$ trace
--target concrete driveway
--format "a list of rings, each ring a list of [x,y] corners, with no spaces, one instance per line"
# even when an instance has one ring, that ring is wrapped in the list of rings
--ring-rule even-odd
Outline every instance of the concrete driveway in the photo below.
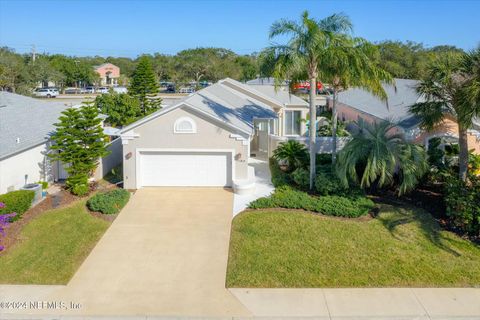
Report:
[[[250,314],[232,294],[225,289],[225,281],[233,201],[233,195],[231,191],[218,188],[145,188],[138,190],[65,288],[57,292],[52,298],[82,304],[79,314],[100,315],[127,315],[230,316],[235,315],[242,316]]]

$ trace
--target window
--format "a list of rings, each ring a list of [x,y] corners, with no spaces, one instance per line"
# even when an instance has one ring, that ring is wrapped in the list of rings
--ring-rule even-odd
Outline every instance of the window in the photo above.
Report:
[[[178,119],[175,123],[174,128],[174,133],[196,133],[196,125],[194,121],[190,118],[186,117],[183,117]]]
[[[285,111],[285,134],[288,135],[300,135],[301,117],[301,111]]]

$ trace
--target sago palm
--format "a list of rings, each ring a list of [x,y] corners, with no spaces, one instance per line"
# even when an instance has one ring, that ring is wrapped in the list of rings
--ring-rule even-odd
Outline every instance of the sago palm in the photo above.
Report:
[[[306,167],[308,164],[308,152],[305,146],[297,141],[293,140],[288,141],[280,143],[277,149],[274,150],[273,154],[273,158],[278,161],[282,161],[287,163],[289,171],[292,171],[300,167]]]
[[[332,161],[335,165],[337,146],[336,139],[337,135],[338,115],[336,106],[337,104],[338,93],[353,87],[358,87],[368,91],[382,100],[386,102],[387,96],[382,84],[394,84],[392,76],[387,72],[377,66],[373,59],[377,51],[376,47],[367,41],[361,38],[354,38],[344,35],[339,35],[332,40],[321,61],[320,74],[320,78],[325,82],[330,84],[333,90],[332,109],[332,136],[333,140]]]
[[[373,185],[380,187],[392,185],[398,178],[398,193],[402,194],[413,189],[420,179],[428,169],[426,153],[422,146],[408,143],[403,140],[402,136],[391,133],[396,124],[388,122],[380,122],[372,124],[365,123],[359,127],[359,131],[353,135],[351,139],[339,153],[336,168],[337,175],[346,187],[350,180],[359,183],[362,188],[367,188]]]
[[[286,44],[282,45],[274,45],[266,49],[262,55],[265,59],[267,65],[271,66],[275,80],[279,83],[286,79],[293,83],[300,80],[308,79],[310,84],[309,109],[310,119],[316,119],[316,108],[315,101],[317,82],[320,63],[330,43],[336,34],[345,33],[351,31],[352,27],[351,23],[348,17],[342,14],[334,14],[322,20],[317,20],[310,17],[307,11],[304,11],[299,22],[283,19],[276,22],[271,26],[270,33],[270,40],[279,36],[288,36],[289,38]],[[309,138],[310,152],[310,188],[313,188],[313,183],[315,176],[315,150],[316,134],[315,130],[310,130]],[[315,127],[315,120],[312,120],[312,127]]]
[[[435,60],[428,68],[428,76],[418,85],[417,89],[418,93],[422,95],[425,101],[415,104],[409,110],[421,119],[421,126],[427,130],[432,130],[443,122],[447,117],[451,117],[455,118],[458,124],[459,162],[459,178],[466,181],[468,166],[468,130],[472,128],[474,119],[480,116],[480,48],[477,49],[467,54],[452,54],[444,55]]]

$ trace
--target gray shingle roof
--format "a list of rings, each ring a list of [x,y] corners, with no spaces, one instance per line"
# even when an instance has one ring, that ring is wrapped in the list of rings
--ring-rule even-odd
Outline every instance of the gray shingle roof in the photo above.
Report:
[[[410,128],[418,124],[419,120],[409,112],[409,107],[417,102],[423,101],[423,98],[416,92],[415,88],[419,82],[418,80],[400,79],[395,79],[396,85],[396,91],[393,86],[387,85],[383,85],[388,97],[388,109],[386,103],[365,90],[358,88],[353,88],[338,94],[338,101],[345,104],[381,119],[394,121],[404,128]]]
[[[227,78],[220,81],[186,97],[174,105],[162,109],[122,129],[122,133],[126,132],[142,124],[183,105],[188,105],[215,118],[247,133],[253,133],[253,118],[277,118],[276,113],[271,106],[266,103],[271,103],[280,107],[284,107],[288,104],[304,106],[309,106],[305,101],[286,92],[275,91],[273,87],[267,88],[263,91],[257,90],[257,86],[252,86]]]
[[[31,148],[48,140],[51,133],[54,129],[54,123],[56,123],[61,112],[70,106],[60,102],[56,102],[44,101],[12,93],[2,91],[0,94],[0,160],[17,153]],[[19,143],[16,142],[18,137]]]
[[[303,106],[307,107],[310,105],[306,101],[290,93],[286,87],[280,87],[275,89],[274,85],[250,85],[251,88],[260,92],[272,98],[277,100],[286,105]]]
[[[211,115],[229,123],[247,132],[251,132],[253,127],[253,118],[273,118],[277,116],[271,107],[246,95],[220,83],[216,83],[202,90],[200,90],[183,101]]]

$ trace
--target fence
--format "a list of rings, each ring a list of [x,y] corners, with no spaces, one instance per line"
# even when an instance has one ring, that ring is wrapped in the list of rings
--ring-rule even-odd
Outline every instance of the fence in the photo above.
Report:
[[[280,143],[290,140],[294,140],[299,142],[309,147],[309,137],[287,137],[283,136],[269,135],[268,152],[268,156],[270,157],[275,149],[277,148]],[[316,137],[315,152],[320,154],[321,153],[332,153],[333,149],[333,137]],[[337,137],[337,152],[343,148],[350,138],[346,137]]]

